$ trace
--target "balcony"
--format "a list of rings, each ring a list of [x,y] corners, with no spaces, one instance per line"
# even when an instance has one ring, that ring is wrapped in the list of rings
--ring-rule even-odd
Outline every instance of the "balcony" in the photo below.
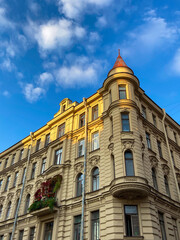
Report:
[[[52,211],[49,207],[45,207],[45,208],[40,209],[29,213],[34,216],[40,217],[54,213],[58,211],[58,208],[57,207],[53,207]]]
[[[132,176],[130,177],[124,176],[126,177],[121,177],[113,180],[111,184],[110,191],[113,196],[119,198],[132,200],[130,199],[137,199],[144,198],[148,196],[150,191],[147,180],[144,178],[136,176]]]

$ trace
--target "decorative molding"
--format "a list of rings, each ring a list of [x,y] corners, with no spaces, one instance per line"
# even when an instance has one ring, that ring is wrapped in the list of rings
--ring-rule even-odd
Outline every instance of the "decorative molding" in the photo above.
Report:
[[[75,174],[76,173],[78,173],[83,171],[84,167],[84,166],[83,162],[80,162],[74,165]]]
[[[133,139],[121,139],[121,141],[123,145],[123,150],[122,148],[123,151],[127,149],[133,149],[135,140]]]
[[[25,189],[26,193],[30,193],[32,188],[34,187],[32,186],[34,185],[30,184],[26,186]]]
[[[2,205],[4,203],[5,197],[0,197],[0,205]]]
[[[35,186],[36,190],[38,188],[40,188],[41,184],[43,181],[44,180],[38,180],[39,181],[36,181]]]
[[[156,168],[158,165],[158,159],[154,156],[149,156],[150,162],[152,167]]]
[[[180,185],[180,173],[176,173],[177,180]]]
[[[114,143],[110,143],[108,146],[108,148],[112,153],[114,149]]]
[[[89,164],[90,162],[91,166],[95,166],[98,165],[98,164],[100,160],[100,156],[98,155],[94,155],[96,156],[92,156],[89,160]]]
[[[11,201],[14,195],[14,193],[8,193],[7,197],[8,201]]]
[[[164,164],[162,164],[162,168],[165,176],[168,176],[170,171],[170,167],[169,169],[168,165]]]
[[[18,199],[20,197],[21,189],[18,189],[16,192],[16,199]]]

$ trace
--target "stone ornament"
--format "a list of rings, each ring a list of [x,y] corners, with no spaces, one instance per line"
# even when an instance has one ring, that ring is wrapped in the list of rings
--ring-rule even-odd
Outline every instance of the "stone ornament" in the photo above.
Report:
[[[180,185],[180,173],[176,173],[177,180]]]
[[[74,168],[75,172],[78,173],[83,171],[84,165],[82,162],[80,162],[76,164],[75,163]]]
[[[134,139],[122,139],[121,142],[122,140],[123,147],[123,151],[127,149],[133,149],[134,145]]]
[[[95,166],[98,165],[98,164],[100,160],[100,156],[98,155],[94,155],[96,156],[92,156],[89,160],[89,162],[91,166]]]
[[[39,188],[42,182],[42,180],[38,180],[37,182],[36,180],[35,187],[38,188]]]
[[[30,193],[32,188],[34,187],[32,186],[34,185],[30,184],[26,186],[25,189],[26,193]]]
[[[7,196],[8,201],[11,201],[14,195],[14,193],[9,193]]]
[[[162,168],[165,176],[168,176],[170,171],[170,167],[169,169],[168,165],[164,164],[162,164]]]
[[[158,159],[154,156],[149,156],[150,162],[152,167],[156,168],[158,165]]]
[[[114,143],[110,143],[108,146],[108,148],[112,153],[114,149]]]
[[[0,200],[0,205],[2,205],[4,203],[5,197],[1,197]]]
[[[21,189],[18,189],[16,192],[16,199],[20,197]]]

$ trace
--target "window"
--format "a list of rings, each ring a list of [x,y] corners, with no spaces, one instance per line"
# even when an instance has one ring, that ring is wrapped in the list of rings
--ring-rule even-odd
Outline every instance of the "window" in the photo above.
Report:
[[[154,126],[157,126],[156,116],[153,114],[152,113],[152,117]]]
[[[92,191],[95,191],[99,189],[99,169],[96,167],[95,167],[92,172]]]
[[[3,205],[0,205],[0,219],[2,215]]]
[[[177,225],[176,220],[177,219],[172,218],[172,221],[174,233],[175,240],[179,240],[178,233]]]
[[[133,157],[132,152],[130,150],[126,150],[128,151],[125,151],[125,160],[126,172],[126,176],[134,176],[134,172]]]
[[[146,113],[146,109],[142,104],[142,114],[145,119],[147,118]]]
[[[92,110],[92,121],[98,118],[98,105],[97,105],[93,107]]]
[[[27,154],[27,158],[28,157],[30,153],[30,148],[32,147],[28,146]]]
[[[94,240],[99,240],[99,210],[97,211],[95,211],[91,213],[91,239]]]
[[[61,164],[62,154],[62,148],[55,151],[55,157],[54,164]]]
[[[161,142],[157,140],[157,145],[160,158],[161,157],[163,157],[162,153]]]
[[[9,233],[9,238],[7,239],[12,240],[12,233]]]
[[[10,176],[8,176],[7,179],[4,191],[7,191],[9,184],[10,180]]]
[[[82,188],[83,178],[83,174],[81,173],[79,173],[77,177],[77,178],[76,182],[77,180],[76,185],[77,185],[76,190],[76,195],[77,197],[82,195]]]
[[[19,198],[16,200],[16,206],[14,214],[14,218],[18,209],[19,199]]]
[[[29,206],[30,200],[30,195],[29,193],[26,197],[25,206],[24,210],[24,214],[27,214]]]
[[[74,240],[80,240],[80,236],[81,222],[81,215],[77,215],[79,216],[75,216],[74,219]]]
[[[53,228],[53,221],[51,222],[49,222],[45,224],[45,225],[44,240],[52,240]]]
[[[66,105],[64,103],[63,108],[63,113],[66,109]]]
[[[1,178],[0,183],[0,190],[3,182],[3,181]]]
[[[37,152],[40,148],[41,139],[38,139],[36,145],[36,150]]]
[[[175,167],[175,162],[173,152],[174,151],[170,150],[171,154],[172,162],[173,160],[173,164]]]
[[[173,132],[174,136],[174,139],[177,144],[177,139],[176,132]]]
[[[126,99],[127,98],[126,95],[126,86],[124,85],[120,85],[119,88],[119,99]]]
[[[165,185],[166,193],[170,198],[170,191],[168,181],[167,176],[164,176],[164,183]]]
[[[58,127],[58,137],[62,137],[64,135],[65,131],[65,123],[63,124]]]
[[[111,133],[113,136],[113,117],[111,115],[110,119],[111,125]]]
[[[80,128],[84,126],[85,124],[85,113],[84,113],[80,115],[79,122],[79,126]]]
[[[168,138],[168,136],[167,125],[165,125],[165,130]]]
[[[156,177],[156,172],[154,168],[152,168],[152,175],[153,185],[156,190],[158,190],[157,178]]]
[[[26,166],[23,171],[22,182],[23,183],[25,179],[26,171]]]
[[[4,235],[0,235],[0,240],[4,240]]]
[[[20,230],[19,233],[19,240],[23,240],[24,230]]]
[[[8,158],[6,158],[4,168],[6,168],[8,164]]]
[[[46,159],[47,158],[43,158],[42,160],[41,173],[41,174],[45,171]]]
[[[124,205],[125,211],[125,218],[126,232],[126,236],[139,236],[140,234],[139,228],[139,224],[138,213],[137,206],[133,206],[127,205],[125,207]]]
[[[93,134],[92,135],[92,151],[98,149],[99,147],[99,133],[97,132]]]
[[[35,228],[36,227],[31,227],[30,230],[29,240],[34,240]]]
[[[13,165],[15,161],[15,158],[16,154],[13,154],[12,158],[11,165]]]
[[[32,179],[34,179],[35,176],[36,166],[37,163],[35,163],[37,162],[33,163],[32,167],[31,178]]]
[[[150,134],[146,132],[146,137],[148,149],[151,149],[151,145]]]
[[[23,156],[24,149],[21,149],[19,157],[19,160],[22,160],[22,156]]]
[[[122,127],[122,131],[127,131],[125,132],[130,131],[129,118],[129,113],[121,113]]]
[[[112,94],[110,89],[109,94],[109,100],[111,104],[112,102]]]
[[[16,187],[17,180],[18,176],[18,172],[16,172],[15,175],[13,185],[13,187]]]
[[[78,157],[85,155],[84,154],[84,146],[85,142],[84,139],[80,139],[82,140],[79,140],[78,145]]]
[[[162,238],[162,240],[166,240],[167,239],[166,236],[165,226],[164,222],[164,218],[163,213],[158,212],[160,213],[158,213],[159,217],[159,221],[160,227]]]
[[[11,206],[11,202],[9,202],[7,207],[6,218],[5,217],[6,221],[9,217],[10,215]]]
[[[49,142],[50,143],[50,133],[46,135],[45,143],[45,147],[48,146]]]

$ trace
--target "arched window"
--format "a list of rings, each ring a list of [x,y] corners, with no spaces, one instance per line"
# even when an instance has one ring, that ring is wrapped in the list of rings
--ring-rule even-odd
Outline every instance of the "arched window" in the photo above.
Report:
[[[11,202],[9,202],[7,207],[6,218],[7,220],[9,218],[11,207]]]
[[[125,153],[125,160],[126,172],[126,176],[134,176],[134,170],[133,157],[132,152],[130,150],[126,150]]]
[[[99,171],[98,167],[95,167],[92,171],[92,191],[95,191],[99,189]]]
[[[30,201],[30,194],[28,194],[26,198],[24,212],[24,214],[26,214],[28,210]]]
[[[0,205],[0,219],[2,215],[3,205]]]
[[[167,177],[165,174],[164,178],[164,182],[167,195],[170,197],[170,191]]]
[[[82,189],[83,175],[82,173],[79,173],[76,180],[76,186],[77,184],[76,192],[76,196],[81,196],[82,194]]]
[[[152,175],[153,185],[156,190],[158,190],[157,178],[156,177],[156,172],[155,168],[152,168]]]

